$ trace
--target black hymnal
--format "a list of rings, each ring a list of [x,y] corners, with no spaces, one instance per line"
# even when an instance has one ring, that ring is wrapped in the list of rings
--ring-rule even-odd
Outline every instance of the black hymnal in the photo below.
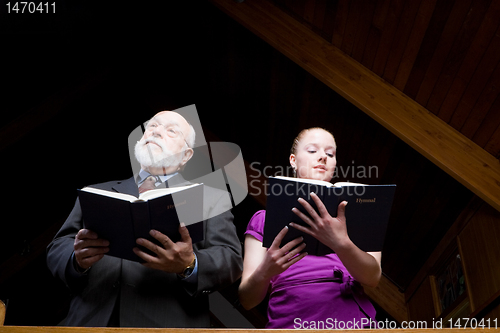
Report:
[[[79,198],[83,216],[84,227],[97,233],[100,238],[106,239],[110,242],[108,255],[135,261],[140,261],[132,249],[137,246],[136,238],[144,238],[157,243],[155,239],[149,235],[150,230],[154,229],[166,235],[174,242],[180,240],[178,229],[181,222],[185,224],[189,231],[193,244],[204,239],[203,228],[203,184],[194,184],[189,186],[155,189],[142,193],[138,198],[131,195],[88,187],[78,190]]]
[[[318,211],[310,195],[312,191],[321,199],[331,216],[336,217],[339,204],[343,201],[347,201],[346,211],[347,231],[350,238],[361,250],[368,252],[382,251],[387,226],[394,196],[396,185],[368,185],[353,183],[337,183],[333,184],[322,181],[285,177],[270,177],[269,182],[264,233],[263,246],[270,247],[277,234],[286,226],[293,222],[307,227],[309,226],[291,211],[294,206],[308,216],[302,205],[296,200],[300,197],[306,200]],[[304,237],[306,247],[304,251],[314,255],[322,255],[334,252],[314,238],[289,226],[285,239],[281,242],[281,246],[300,236]]]

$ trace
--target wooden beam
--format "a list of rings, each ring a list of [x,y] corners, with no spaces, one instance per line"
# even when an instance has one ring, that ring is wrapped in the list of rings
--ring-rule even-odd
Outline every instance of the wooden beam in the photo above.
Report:
[[[370,71],[325,40],[266,0],[255,0],[239,3],[233,0],[210,0],[230,16],[348,100],[446,172],[496,209],[500,211],[500,161],[400,91]]]

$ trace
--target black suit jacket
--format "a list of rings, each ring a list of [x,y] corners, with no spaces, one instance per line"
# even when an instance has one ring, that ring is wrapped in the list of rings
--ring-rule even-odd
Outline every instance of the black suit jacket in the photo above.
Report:
[[[241,276],[242,266],[241,246],[234,227],[230,199],[227,192],[205,186],[204,191],[204,208],[211,217],[204,221],[205,240],[193,245],[198,261],[198,285],[188,285],[175,274],[149,269],[139,263],[108,256],[106,256],[94,265],[87,274],[83,275],[75,271],[72,261],[74,239],[78,231],[83,228],[82,213],[78,199],[69,216],[47,249],[47,264],[52,273],[66,284],[71,291],[72,296],[68,315],[61,324],[68,326],[107,326],[115,306],[119,303],[119,325],[123,327],[209,327],[209,317],[208,294],[222,286],[233,283]],[[122,181],[114,181],[91,186],[138,196],[138,190],[134,178]],[[183,178],[178,175],[169,180],[169,187],[187,184]]]

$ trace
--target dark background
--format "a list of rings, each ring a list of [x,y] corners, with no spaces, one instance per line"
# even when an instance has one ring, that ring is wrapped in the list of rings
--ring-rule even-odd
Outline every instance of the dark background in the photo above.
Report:
[[[378,166],[378,174],[368,180],[349,176],[338,179],[374,184],[397,183],[398,191],[384,248],[383,267],[386,275],[403,290],[472,195],[471,193],[370,118],[206,1],[123,2],[113,5],[95,1],[56,1],[56,14],[8,14],[4,0],[0,9],[0,39],[1,45],[0,142],[2,187],[4,194],[0,235],[0,298],[8,303],[6,325],[56,325],[65,315],[69,295],[62,285],[51,276],[45,265],[45,248],[72,209],[76,196],[76,189],[90,184],[131,177],[127,140],[130,131],[157,112],[196,104],[202,125],[211,139],[237,143],[247,163],[257,162],[274,170],[287,167],[290,144],[301,129],[313,126],[323,126],[335,134],[338,147],[338,166]],[[238,233],[242,240],[246,224],[255,211],[264,207],[249,195],[233,212]]]

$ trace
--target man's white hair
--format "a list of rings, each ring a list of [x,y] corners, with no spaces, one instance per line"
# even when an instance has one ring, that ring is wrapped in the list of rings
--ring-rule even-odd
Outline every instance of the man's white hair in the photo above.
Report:
[[[194,127],[188,122],[190,128],[190,132],[188,134],[185,138],[185,140],[189,148],[193,148],[195,143],[195,138],[196,134],[195,133]]]

